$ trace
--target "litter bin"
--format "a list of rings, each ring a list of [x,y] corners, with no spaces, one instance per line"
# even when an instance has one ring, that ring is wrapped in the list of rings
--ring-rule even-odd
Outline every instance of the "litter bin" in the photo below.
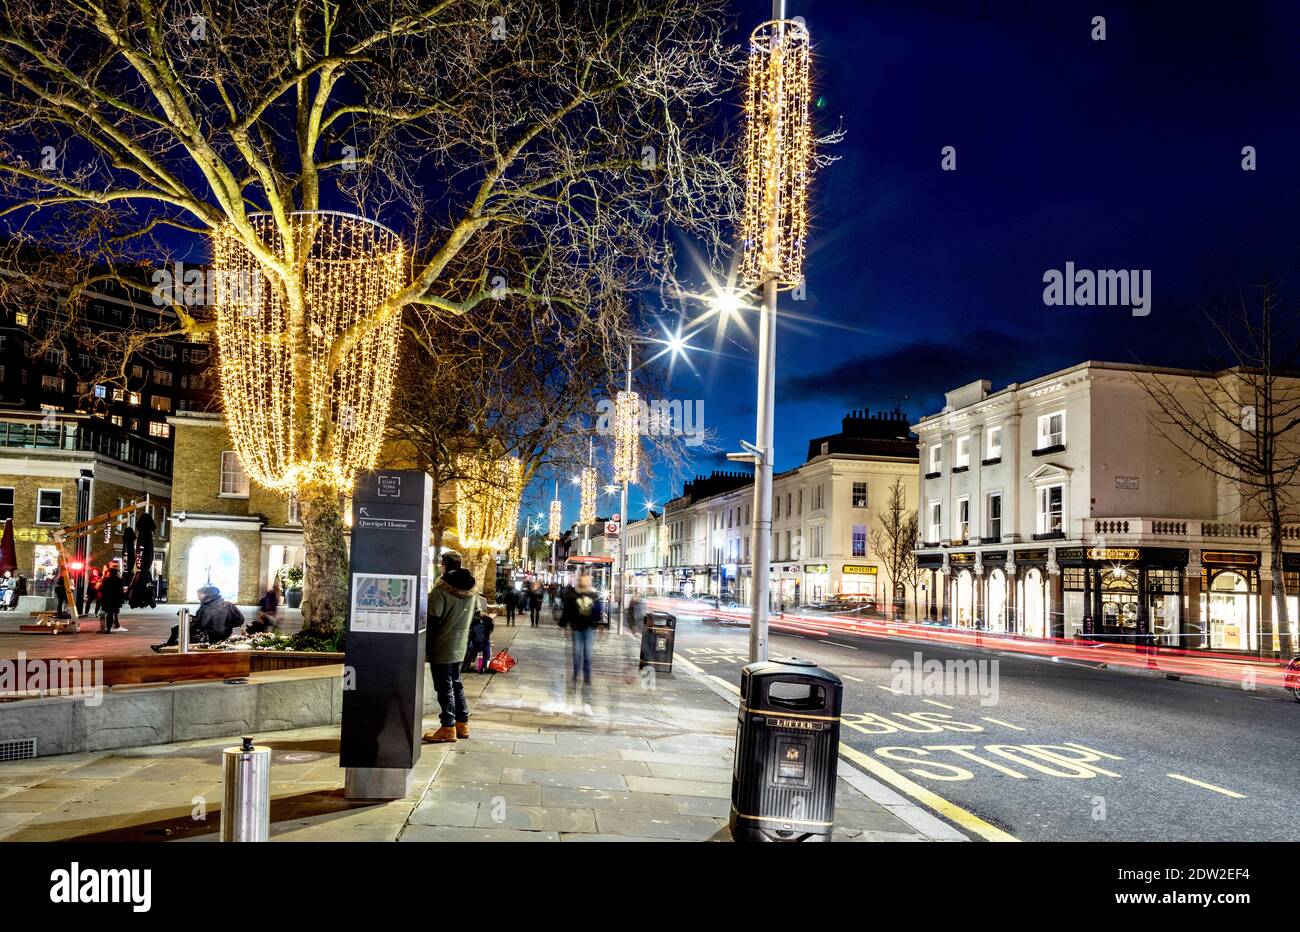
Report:
[[[640,668],[652,667],[658,672],[671,673],[673,659],[676,619],[674,615],[664,612],[649,612],[644,615],[640,660]]]
[[[730,826],[735,841],[831,841],[834,811],[843,686],[841,679],[811,662],[792,658],[785,662],[765,661],[749,664],[741,670],[741,696],[734,764]]]

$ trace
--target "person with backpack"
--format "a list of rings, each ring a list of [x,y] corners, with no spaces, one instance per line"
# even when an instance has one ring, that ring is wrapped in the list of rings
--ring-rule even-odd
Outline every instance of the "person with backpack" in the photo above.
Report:
[[[477,584],[473,574],[461,567],[461,555],[452,550],[441,554],[442,573],[428,598],[426,652],[440,708],[440,728],[423,734],[423,740],[432,743],[454,742],[469,737],[469,711],[461,678],[461,671],[467,648],[473,619],[485,606],[481,596],[475,591]]]
[[[205,640],[210,645],[218,644],[228,639],[245,624],[245,620],[237,605],[223,599],[218,588],[210,584],[198,588],[199,606],[190,619],[190,642]],[[150,646],[153,651],[160,652],[163,647],[176,646],[179,642],[179,624],[172,627],[169,639],[166,643]]]
[[[604,605],[593,585],[591,575],[584,573],[578,576],[576,587],[566,589],[562,597],[562,607],[559,623],[571,632],[573,665],[571,685],[575,700],[580,672],[582,676],[583,715],[591,715],[592,683],[591,664],[595,635],[600,627],[607,624]]]

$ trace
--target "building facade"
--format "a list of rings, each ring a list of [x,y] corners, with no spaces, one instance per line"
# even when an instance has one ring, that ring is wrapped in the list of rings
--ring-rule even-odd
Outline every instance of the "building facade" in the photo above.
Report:
[[[895,481],[901,481],[905,510],[916,509],[917,452],[906,418],[899,411],[873,414],[859,410],[842,419],[841,432],[810,440],[804,464],[774,476],[770,587],[775,608],[840,599],[887,605],[896,584],[871,542],[873,528],[878,528]],[[666,503],[662,515],[631,525],[631,534],[655,524],[657,570],[647,565],[643,570],[648,587],[659,591],[711,596],[749,605],[754,570],[751,555],[753,480],[749,472],[721,472],[686,483],[682,495]],[[643,561],[653,555],[642,547]]]
[[[227,600],[254,604],[285,567],[304,565],[303,537],[295,500],[289,495],[270,491],[251,483],[235,453],[231,437],[220,415],[195,412],[168,418],[174,434],[175,458],[172,480],[171,542],[168,571],[174,601],[197,601],[197,588],[209,584],[217,586]]]
[[[922,573],[926,614],[935,621],[1039,637],[1091,637],[1174,646],[1270,653],[1278,648],[1272,617],[1272,582],[1285,572],[1288,593],[1296,593],[1300,572],[1300,526],[1288,529],[1284,567],[1272,567],[1267,533],[1237,487],[1218,478],[1192,460],[1156,425],[1161,409],[1152,390],[1158,386],[1190,401],[1230,391],[1231,374],[1148,368],[1101,362],[1088,362],[992,393],[986,380],[947,392],[945,408],[917,423],[922,470],[917,486],[921,509],[917,557]],[[1292,594],[1288,613],[1295,626],[1296,600]]]

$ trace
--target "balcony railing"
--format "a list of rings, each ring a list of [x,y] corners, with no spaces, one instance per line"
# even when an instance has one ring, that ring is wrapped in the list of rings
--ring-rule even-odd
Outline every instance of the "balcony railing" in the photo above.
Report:
[[[0,448],[94,452],[123,463],[165,476],[170,476],[172,465],[172,453],[164,446],[147,441],[113,425],[84,421],[77,423],[62,421],[48,427],[33,421],[0,421]]]
[[[1268,525],[1260,522],[1240,522],[1204,521],[1192,519],[1144,518],[1097,518],[1082,520],[1082,536],[1085,542],[1099,537],[1109,539],[1166,538],[1172,541],[1209,540],[1243,540],[1266,541],[1269,537]],[[1281,529],[1284,540],[1300,540],[1300,524],[1287,524]]]

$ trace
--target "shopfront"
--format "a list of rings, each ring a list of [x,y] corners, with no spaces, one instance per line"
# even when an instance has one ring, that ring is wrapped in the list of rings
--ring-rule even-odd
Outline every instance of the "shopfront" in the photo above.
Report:
[[[1187,640],[1183,622],[1184,581],[1189,551],[1173,548],[1060,548],[1055,556],[1061,568],[1065,636],[1133,644],[1146,643],[1173,647]]]
[[[804,573],[803,597],[805,602],[822,602],[827,598],[829,590],[829,565],[823,564],[804,564]]]
[[[1259,585],[1260,553],[1220,551],[1201,551],[1202,583],[1201,607],[1207,635],[1205,646],[1211,649],[1254,651],[1259,647],[1260,592]]]
[[[840,595],[853,601],[874,602],[879,605],[878,567],[874,565],[856,564],[845,564],[841,570]]]
[[[1053,628],[1050,619],[1051,605],[1048,570],[1049,552],[1043,548],[1014,551],[1016,573],[1014,578],[1015,606],[1015,624],[1011,631],[1030,637],[1045,638],[1052,635]]]

